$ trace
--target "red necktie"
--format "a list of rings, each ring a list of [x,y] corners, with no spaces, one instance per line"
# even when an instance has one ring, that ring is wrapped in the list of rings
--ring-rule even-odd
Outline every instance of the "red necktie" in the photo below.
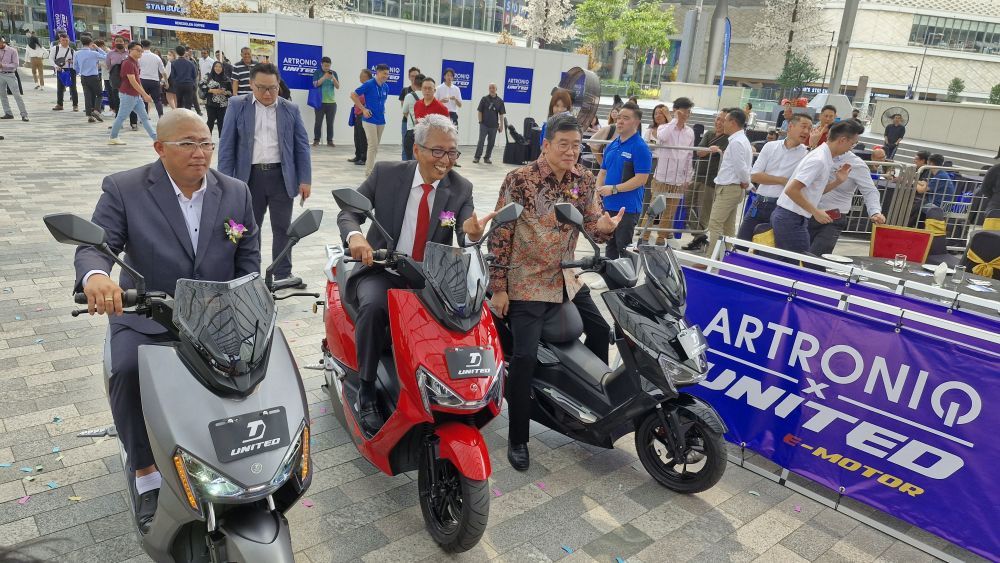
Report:
[[[419,204],[417,214],[417,222],[414,235],[412,258],[417,261],[423,261],[425,247],[427,240],[429,229],[430,210],[429,207],[429,195],[434,187],[429,184],[421,184],[424,192]]]

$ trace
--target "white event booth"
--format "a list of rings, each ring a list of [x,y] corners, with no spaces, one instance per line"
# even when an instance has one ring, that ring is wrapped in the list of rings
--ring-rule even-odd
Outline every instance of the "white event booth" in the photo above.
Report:
[[[390,67],[390,95],[386,105],[386,124],[382,144],[402,144],[400,128],[402,117],[398,94],[408,84],[407,70],[414,65],[439,82],[444,68],[453,68],[456,72],[455,84],[462,90],[462,106],[459,110],[460,145],[474,145],[478,139],[477,105],[481,97],[487,94],[489,83],[497,83],[498,93],[505,101],[509,121],[520,132],[524,118],[531,116],[541,123],[547,114],[551,90],[559,84],[563,73],[575,66],[585,67],[587,60],[585,55],[501,45],[446,37],[448,28],[429,25],[426,33],[389,30],[357,24],[304,18],[277,14],[251,14],[223,13],[219,22],[220,47],[234,63],[242,47],[274,41],[276,52],[275,61],[292,92],[292,99],[299,105],[311,139],[314,114],[307,101],[313,71],[318,68],[323,56],[331,57],[342,86],[336,93],[338,109],[335,121],[335,141],[347,145],[353,143],[353,131],[348,125],[348,113],[352,107],[350,92],[359,85],[360,70],[383,62]]]

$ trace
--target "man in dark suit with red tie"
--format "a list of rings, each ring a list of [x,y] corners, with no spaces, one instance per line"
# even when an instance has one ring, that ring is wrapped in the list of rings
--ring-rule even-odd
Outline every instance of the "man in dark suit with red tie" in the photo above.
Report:
[[[458,131],[448,117],[430,115],[419,121],[414,130],[414,162],[379,162],[358,190],[371,201],[375,217],[395,242],[395,250],[422,261],[426,243],[469,245],[479,240],[494,212],[478,218],[474,210],[472,184],[452,170],[460,154],[457,149]],[[359,357],[360,386],[358,410],[363,428],[368,434],[375,434],[384,422],[375,405],[375,381],[379,357],[385,345],[385,328],[388,324],[388,289],[405,287],[404,281],[395,273],[373,264],[373,249],[386,249],[389,243],[378,229],[371,229],[366,237],[361,230],[365,215],[343,209],[338,216],[338,226],[352,257],[363,262],[364,267],[352,275],[359,306],[355,325]]]

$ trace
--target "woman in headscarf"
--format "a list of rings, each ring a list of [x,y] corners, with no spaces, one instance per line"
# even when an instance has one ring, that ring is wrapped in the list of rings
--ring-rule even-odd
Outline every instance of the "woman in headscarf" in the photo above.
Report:
[[[232,84],[232,78],[226,74],[223,62],[215,61],[210,72],[203,81],[202,86],[205,94],[204,98],[207,114],[207,124],[211,133],[213,125],[217,123],[220,136],[222,131],[224,118],[232,89],[225,86]]]

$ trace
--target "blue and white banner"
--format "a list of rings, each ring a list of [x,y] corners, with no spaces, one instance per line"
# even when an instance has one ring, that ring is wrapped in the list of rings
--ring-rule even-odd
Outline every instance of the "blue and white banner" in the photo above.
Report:
[[[730,19],[726,16],[725,20],[724,37],[724,48],[723,52],[719,83],[717,93],[717,97],[721,97],[722,95],[730,50],[732,31],[732,27]]]
[[[1000,424],[1000,391],[997,378],[1000,355],[930,335],[922,331],[844,311],[797,296],[686,268],[688,320],[701,327],[710,345],[708,377],[701,384],[684,389],[711,402],[729,426],[728,440],[757,452],[781,466],[994,560],[1000,552],[1000,527],[996,523],[996,507],[1000,505],[1000,486],[995,477],[1000,458],[1000,442],[995,437]]]
[[[506,69],[503,100],[508,104],[513,103],[530,104],[533,78],[533,69],[521,67],[507,66]]]
[[[402,91],[405,86],[406,75],[404,71],[405,61],[404,55],[400,54],[372,51],[367,51],[367,68],[371,70],[374,77],[376,65],[381,64],[386,64],[389,68],[389,77],[387,81],[389,89],[388,94],[398,96]]]
[[[66,32],[71,43],[76,41],[76,32],[74,28],[74,20],[72,0],[45,0],[50,41],[55,41],[58,32]]]
[[[322,46],[282,42],[278,42],[277,56],[279,63],[279,70],[282,78],[290,89],[297,89],[308,90],[312,88],[313,75],[321,66]]]
[[[461,94],[461,99],[466,100],[471,100],[473,94],[472,87],[473,89],[474,62],[442,59],[441,81],[444,82],[444,73],[449,68],[453,70],[455,74],[453,84],[459,87]]]
[[[147,26],[156,28],[175,29],[181,28],[199,31],[219,31],[219,25],[217,22],[158,16],[149,15],[145,17]]]

